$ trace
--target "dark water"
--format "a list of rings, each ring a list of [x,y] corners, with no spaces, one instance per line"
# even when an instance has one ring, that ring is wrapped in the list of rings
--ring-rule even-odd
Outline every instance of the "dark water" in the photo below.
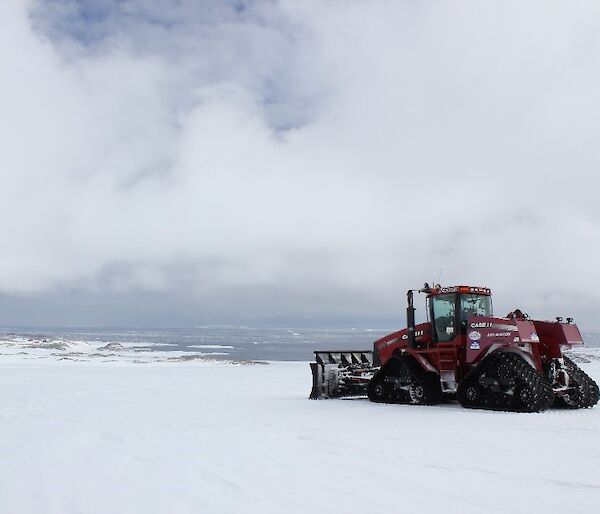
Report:
[[[57,339],[128,343],[139,345],[148,345],[147,350],[174,351],[184,351],[208,353],[227,353],[226,358],[240,360],[307,361],[312,359],[314,350],[367,350],[372,348],[372,342],[395,329],[277,329],[226,327],[201,327],[182,329],[137,329],[53,328],[45,327],[29,328],[1,327],[0,336],[7,337],[16,336]],[[209,345],[230,346],[234,348],[194,348],[193,345]]]
[[[0,328],[0,337],[21,336],[39,338],[97,341],[105,343],[115,342],[148,345],[146,350],[175,351],[184,351],[222,354],[227,352],[226,358],[240,360],[307,361],[312,360],[314,350],[371,350],[373,341],[395,330],[392,329],[276,329],[228,327],[201,327],[182,329],[137,330],[129,329],[60,328],[38,327],[34,329],[30,328],[4,327]],[[600,347],[600,332],[581,332],[588,347]],[[234,348],[194,348],[193,345],[209,345],[230,346]]]

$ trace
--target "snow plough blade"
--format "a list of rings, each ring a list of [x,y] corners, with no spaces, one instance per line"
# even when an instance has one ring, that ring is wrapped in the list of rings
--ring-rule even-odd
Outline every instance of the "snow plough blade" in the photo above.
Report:
[[[313,380],[310,399],[322,399],[349,396],[366,396],[368,383],[372,376],[379,368],[373,365],[373,351],[315,351],[315,362],[310,363]]]

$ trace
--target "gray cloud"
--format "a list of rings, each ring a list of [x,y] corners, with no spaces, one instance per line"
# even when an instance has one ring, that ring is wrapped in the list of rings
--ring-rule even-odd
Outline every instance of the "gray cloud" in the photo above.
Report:
[[[250,318],[305,316],[396,316],[405,290],[427,279],[488,285],[496,291],[496,307],[503,310],[518,304],[536,315],[571,312],[593,323],[599,276],[593,257],[600,247],[600,212],[597,206],[598,166],[599,7],[593,2],[496,2],[280,1],[179,3],[159,1],[55,2],[4,2],[1,8],[0,63],[5,80],[0,86],[4,110],[0,133],[3,144],[0,285],[6,297],[87,294],[107,303],[117,296],[159,295],[168,307],[181,301],[211,315]]]

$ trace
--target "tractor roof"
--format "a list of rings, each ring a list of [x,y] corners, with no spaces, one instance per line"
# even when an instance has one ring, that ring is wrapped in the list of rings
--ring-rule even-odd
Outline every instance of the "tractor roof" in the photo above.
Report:
[[[441,294],[454,293],[465,293],[487,295],[491,295],[491,289],[484,287],[470,286],[460,285],[458,286],[442,287],[436,283],[431,289],[427,296],[433,296]]]

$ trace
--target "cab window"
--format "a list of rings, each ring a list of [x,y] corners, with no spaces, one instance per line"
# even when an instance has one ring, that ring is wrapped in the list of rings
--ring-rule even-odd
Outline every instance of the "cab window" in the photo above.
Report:
[[[491,297],[486,295],[470,294],[461,294],[461,324],[466,322],[466,321],[469,316],[478,315],[491,316],[492,312]]]
[[[452,294],[434,296],[432,300],[432,309],[434,325],[438,341],[446,342],[451,340],[454,338],[456,330],[455,323],[455,295]]]

